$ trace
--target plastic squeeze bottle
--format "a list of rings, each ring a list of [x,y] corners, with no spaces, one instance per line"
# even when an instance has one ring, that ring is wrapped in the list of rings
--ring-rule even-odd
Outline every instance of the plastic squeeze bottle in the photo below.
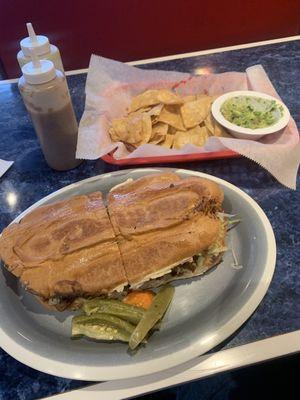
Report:
[[[50,44],[48,38],[45,36],[40,35],[36,35],[31,23],[26,24],[29,36],[25,38],[20,41],[21,50],[17,53],[17,59],[21,68],[27,63],[31,61],[30,51],[33,50],[39,59],[44,59],[52,61],[54,64],[55,68],[63,72],[64,74],[64,69],[61,58],[59,50],[55,45]]]
[[[49,166],[56,170],[66,170],[71,169],[79,165],[82,161],[75,158],[78,131],[78,127],[65,77],[62,72],[54,68],[54,64],[48,60],[39,60],[36,55],[32,52],[32,62],[25,64],[22,68],[23,74],[19,80],[18,86],[26,107],[30,115],[44,155]]]

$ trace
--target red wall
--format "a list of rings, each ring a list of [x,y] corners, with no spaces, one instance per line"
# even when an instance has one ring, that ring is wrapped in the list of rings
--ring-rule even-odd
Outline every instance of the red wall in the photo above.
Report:
[[[37,33],[44,34],[60,48],[66,70],[88,67],[91,52],[122,61],[128,61],[244,43],[299,34],[300,1],[296,0],[184,0],[38,0],[0,0],[0,58],[8,77],[17,77],[20,73],[16,59],[20,39],[26,36],[25,23],[32,22]]]

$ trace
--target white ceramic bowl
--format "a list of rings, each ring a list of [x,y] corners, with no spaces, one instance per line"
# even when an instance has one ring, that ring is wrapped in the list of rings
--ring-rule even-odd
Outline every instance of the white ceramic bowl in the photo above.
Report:
[[[288,123],[290,118],[290,114],[288,108],[281,101],[274,97],[260,92],[252,91],[233,91],[220,96],[213,102],[211,112],[212,110],[213,117],[235,137],[241,139],[257,140],[265,136],[279,131],[285,127]],[[283,110],[283,114],[277,123],[265,128],[252,129],[239,126],[228,121],[222,114],[220,110],[223,103],[230,98],[240,96],[257,97],[270,100],[275,100],[278,106],[282,106]]]

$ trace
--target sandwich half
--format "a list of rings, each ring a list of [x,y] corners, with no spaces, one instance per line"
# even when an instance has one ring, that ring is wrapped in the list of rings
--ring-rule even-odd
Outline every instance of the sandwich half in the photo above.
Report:
[[[183,179],[174,173],[167,173],[148,176],[116,186],[108,194],[105,205],[101,193],[97,192],[79,196],[40,207],[28,214],[19,222],[6,227],[0,238],[0,257],[8,270],[20,279],[21,283],[45,305],[61,310],[80,306],[81,298],[106,297],[121,297],[131,289],[156,287],[171,281],[200,275],[221,261],[222,255],[225,250],[226,222],[220,217],[222,211],[223,193],[217,184],[209,180],[196,177]]]
[[[45,305],[54,306],[58,309],[63,309],[69,306],[78,298],[85,296],[113,295],[122,292],[127,284],[127,280],[116,238],[106,211],[100,191],[86,195],[77,196],[70,199],[39,207],[26,216],[17,224],[12,224],[4,230],[0,239],[0,257],[6,266],[14,275],[18,277],[27,290],[36,295]]]
[[[198,178],[181,179],[177,174],[158,174],[144,177],[112,189],[108,196],[108,209],[112,225],[115,233],[118,238],[118,243],[129,284],[132,289],[155,287],[174,280],[200,275],[221,261],[222,255],[225,250],[226,222],[220,217],[222,209],[223,193],[219,186],[215,183],[206,179]]]

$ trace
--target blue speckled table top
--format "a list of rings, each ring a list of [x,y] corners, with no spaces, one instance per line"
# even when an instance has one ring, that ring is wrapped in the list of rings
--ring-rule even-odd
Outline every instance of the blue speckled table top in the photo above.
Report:
[[[214,351],[239,345],[295,330],[300,329],[300,275],[299,262],[300,254],[299,191],[288,190],[277,182],[272,176],[253,162],[244,158],[188,163],[177,165],[183,168],[197,170],[211,174],[229,181],[244,190],[256,200],[268,216],[274,229],[277,243],[277,261],[275,274],[267,294],[251,318],[231,337]],[[50,169],[45,162],[28,115],[23,104],[16,84],[0,84],[0,158],[15,161],[12,167],[0,180],[0,231],[20,213],[33,203],[52,192],[69,184],[88,177],[120,169],[105,163],[101,160],[85,162],[76,169],[66,172],[56,172]],[[279,94],[287,105],[298,126],[300,122],[299,106],[300,90],[300,41],[281,43],[149,64],[140,67],[148,69],[152,68],[197,73],[203,68],[210,72],[241,71],[254,64],[262,64]],[[18,362],[1,350],[0,355],[0,400],[23,400],[36,399],[86,385],[88,382],[73,381],[47,375],[34,370]],[[82,115],[84,104],[84,90],[86,74],[67,77],[73,102],[78,118]]]

